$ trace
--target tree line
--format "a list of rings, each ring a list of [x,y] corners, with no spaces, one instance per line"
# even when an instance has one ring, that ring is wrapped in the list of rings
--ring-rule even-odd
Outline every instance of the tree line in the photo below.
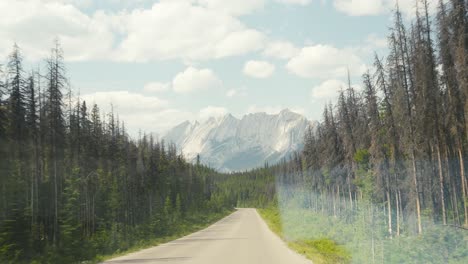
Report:
[[[468,124],[468,31],[467,2],[463,0],[439,1],[436,16],[430,16],[428,0],[417,0],[415,18],[408,24],[404,23],[398,4],[393,15],[393,22],[388,37],[388,54],[385,59],[375,54],[373,68],[362,75],[362,89],[357,89],[350,84],[342,89],[335,105],[329,104],[324,109],[322,122],[315,128],[311,128],[306,135],[304,151],[281,165],[278,174],[281,180],[287,183],[298,183],[311,191],[307,203],[310,208],[339,217],[347,210],[358,209],[362,201],[369,201],[381,205],[386,218],[387,236],[394,237],[403,234],[422,234],[426,226],[437,223],[468,229],[468,185],[466,177],[467,170]]]
[[[222,196],[215,196],[217,172],[199,164],[190,164],[185,161],[174,145],[159,141],[150,135],[142,135],[133,140],[127,133],[124,123],[113,112],[103,113],[96,104],[90,105],[73,95],[67,78],[62,49],[57,41],[45,63],[47,67],[43,72],[38,70],[26,71],[20,49],[16,43],[3,68],[0,83],[0,262],[5,263],[29,262],[35,260],[41,262],[64,263],[92,259],[98,254],[108,254],[130,247],[139,241],[177,234],[187,225],[207,221],[210,215],[222,214],[234,206],[224,201]]]

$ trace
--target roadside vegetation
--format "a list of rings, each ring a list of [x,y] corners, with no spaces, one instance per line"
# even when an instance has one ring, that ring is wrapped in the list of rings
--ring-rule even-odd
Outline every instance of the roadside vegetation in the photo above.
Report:
[[[342,246],[327,238],[315,239],[314,240],[308,239],[300,239],[289,236],[283,232],[283,225],[282,216],[277,207],[272,206],[264,209],[258,209],[258,211],[262,217],[267,223],[271,230],[285,240],[289,247],[295,251],[313,261],[314,264],[350,263],[351,258],[350,253]]]

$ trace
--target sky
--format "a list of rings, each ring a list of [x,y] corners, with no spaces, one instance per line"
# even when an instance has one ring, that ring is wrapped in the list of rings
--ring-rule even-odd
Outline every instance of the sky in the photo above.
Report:
[[[302,114],[312,120],[320,120],[324,104],[336,100],[337,92],[346,85],[348,68],[353,86],[360,87],[362,74],[372,66],[374,52],[385,57],[388,29],[391,25],[391,11],[395,5],[395,0],[123,0],[0,0],[0,10],[9,10],[0,16],[0,58],[7,58],[15,42],[19,45],[26,64],[34,67],[43,66],[56,37],[60,40],[64,51],[68,77],[76,96],[87,101],[88,105],[97,103],[104,112],[114,108],[132,136],[141,131],[162,134],[172,127],[186,120],[194,121],[231,113],[236,117],[255,112],[276,113],[285,108]],[[415,5],[413,0],[400,0],[399,5],[406,19],[411,19]],[[431,10],[435,9],[436,0],[431,0]]]

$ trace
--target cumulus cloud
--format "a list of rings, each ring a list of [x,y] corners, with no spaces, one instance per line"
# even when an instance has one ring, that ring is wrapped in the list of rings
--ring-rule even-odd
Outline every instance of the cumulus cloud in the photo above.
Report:
[[[171,129],[175,126],[187,120],[195,120],[197,117],[197,115],[189,111],[179,110],[181,109],[168,108],[170,109],[164,109],[160,111],[152,113],[144,113],[141,117],[141,122],[144,122],[141,125],[145,128],[144,131],[151,132],[156,132],[162,135]]]
[[[243,97],[247,96],[247,93],[246,88],[242,87],[244,88],[235,89],[231,89],[227,91],[226,96],[231,98],[234,97]]]
[[[220,117],[226,115],[228,112],[226,108],[222,107],[213,106],[209,106],[200,110],[198,115],[201,120],[207,119],[211,117]]]
[[[264,56],[269,57],[281,59],[288,59],[294,56],[298,53],[300,49],[295,46],[295,45],[288,41],[273,41],[269,43],[267,43],[263,53]]]
[[[334,0],[333,3],[335,8],[339,11],[345,14],[352,16],[379,15],[390,11],[395,9],[396,4],[396,0]],[[414,17],[416,4],[414,0],[399,0],[398,2],[401,12],[405,14],[408,17]],[[429,8],[429,12],[434,15],[439,0],[428,0]]]
[[[153,5],[151,9],[137,9],[125,14],[121,15],[121,19],[124,23],[125,37],[117,50],[121,60],[139,61],[158,60],[181,58],[188,61],[214,59],[243,54],[261,49],[265,38],[263,33],[247,27],[235,17],[223,12],[219,12],[215,9],[205,8],[186,1],[163,1]]]
[[[0,1],[0,10],[7,10],[0,19],[0,38],[18,42],[27,58],[36,59],[45,57],[54,38],[59,37],[66,52],[66,60],[93,60],[142,61],[181,59],[186,61],[215,59],[246,54],[263,48],[266,36],[261,32],[246,26],[234,15],[249,12],[258,8],[264,2],[259,0],[250,1],[188,0],[171,1],[165,0],[154,3],[150,8],[125,9],[117,12],[96,11],[92,16],[82,12],[75,4],[74,0],[20,0],[16,1]],[[5,41],[0,44],[0,55],[5,55],[10,49],[12,44]],[[238,11],[220,12],[221,8]]]
[[[300,5],[304,6],[309,4],[313,1],[311,0],[275,0],[278,2],[286,4],[293,4]]]
[[[4,55],[11,50],[12,42],[15,41],[19,44],[26,58],[34,60],[40,59],[46,57],[55,37],[59,37],[66,53],[67,60],[76,60],[101,59],[111,50],[114,42],[114,36],[105,20],[102,12],[97,12],[93,15],[89,16],[83,13],[73,5],[58,2],[38,0],[21,0],[17,1],[0,1],[0,10],[8,10],[8,12],[3,12],[0,21],[0,39],[5,40],[0,43],[0,55]]]
[[[102,108],[106,111],[111,111],[111,103],[113,106],[114,110],[125,112],[138,112],[159,110],[167,106],[168,102],[157,97],[153,96],[145,96],[141,94],[136,93],[127,91],[109,91],[105,92],[98,92],[82,95],[81,99],[89,102],[98,104]]]
[[[265,61],[260,61],[253,60],[249,61],[245,64],[243,69],[243,73],[251,77],[258,78],[267,78],[271,76],[274,72],[275,71],[275,67],[274,65],[270,63]]]
[[[346,76],[349,69],[351,75],[360,75],[365,71],[366,67],[362,60],[350,50],[346,49],[339,49],[329,45],[323,45],[319,44],[319,45],[308,46],[301,49],[299,53],[288,61],[286,68],[292,73],[301,77],[326,79],[343,77]]]
[[[373,15],[377,15],[385,11],[385,0],[334,0],[334,7],[339,11],[352,16]]]
[[[348,88],[348,84],[341,80],[333,79],[323,81],[323,82],[316,86],[311,89],[310,94],[312,101],[317,102],[324,104],[325,102],[334,101],[338,96],[340,91]],[[362,86],[354,84],[351,84],[351,87],[357,91],[362,91]]]
[[[85,100],[89,105],[96,103],[100,107],[101,111],[108,113],[112,110],[119,116],[120,120],[125,121],[126,127],[131,135],[136,136],[140,128],[142,131],[153,132],[162,129],[162,125],[158,117],[164,116],[157,114],[168,110],[167,109],[169,102],[154,96],[147,96],[137,93],[126,91],[108,91],[106,92],[98,92],[86,94],[80,97],[81,100]]]
[[[233,1],[219,0],[198,0],[198,2],[201,5],[214,10],[228,13],[234,15],[241,15],[248,14],[264,6],[267,0],[237,0]]]
[[[162,92],[166,91],[170,89],[170,83],[154,82],[150,82],[145,84],[143,90],[146,92]]]
[[[375,34],[372,34],[368,35],[365,41],[370,47],[382,49],[387,47],[387,38],[383,37],[380,37]]]
[[[195,91],[206,90],[211,88],[215,88],[221,86],[221,81],[217,77],[212,70],[208,69],[198,69],[193,67],[189,67],[182,72],[178,73],[174,78],[172,85],[174,91],[178,93],[186,94]]]
[[[347,88],[347,84],[342,81],[338,80],[330,79],[332,80],[327,80],[316,86],[312,88],[311,93],[311,98],[317,100],[322,100],[333,99],[337,96],[339,91]]]

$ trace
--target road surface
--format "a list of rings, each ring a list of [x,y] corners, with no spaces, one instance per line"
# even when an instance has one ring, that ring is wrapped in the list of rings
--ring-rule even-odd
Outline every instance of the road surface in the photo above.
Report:
[[[104,262],[109,264],[128,263],[146,263],[197,264],[312,264],[302,256],[289,249],[283,241],[270,230],[255,209],[240,209],[205,229],[174,241],[120,257]]]

